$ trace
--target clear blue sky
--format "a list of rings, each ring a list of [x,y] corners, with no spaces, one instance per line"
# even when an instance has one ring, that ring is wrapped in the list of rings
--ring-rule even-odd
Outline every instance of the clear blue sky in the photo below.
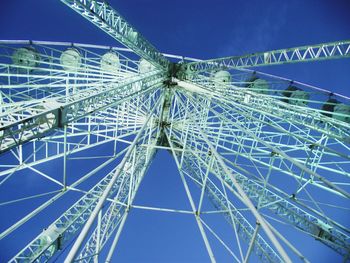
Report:
[[[240,54],[348,39],[350,38],[350,2],[345,0],[306,0],[292,1],[274,0],[268,1],[254,0],[220,0],[216,1],[184,0],[171,1],[151,0],[109,0],[110,4],[116,9],[156,47],[163,52],[199,58],[210,58]],[[186,215],[160,214],[156,212],[132,211],[124,230],[116,256],[120,262],[207,262],[208,258],[194,219]],[[57,0],[7,0],[1,2],[0,21],[0,39],[24,39],[75,42],[108,45],[114,46],[115,41]],[[185,209],[189,208],[179,177],[175,171],[175,165],[167,152],[160,152],[143,183],[136,199],[136,204]],[[297,64],[260,69],[346,95],[350,97],[350,59],[345,60],[327,61],[310,64]],[[306,253],[311,262],[338,262],[333,252],[319,245],[313,245],[312,239],[307,239],[306,245],[310,247]],[[19,231],[9,243],[0,243],[0,261],[14,253]],[[20,213],[17,211],[1,210],[0,225],[1,231],[6,224],[3,213]],[[219,262],[227,262],[227,256],[219,253],[217,257]]]

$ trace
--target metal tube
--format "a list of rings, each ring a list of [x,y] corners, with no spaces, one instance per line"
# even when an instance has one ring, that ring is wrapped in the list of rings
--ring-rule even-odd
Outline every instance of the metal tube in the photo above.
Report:
[[[235,178],[231,173],[224,162],[221,157],[203,132],[195,121],[193,119],[193,122],[197,128],[200,132],[204,140],[208,145],[212,152],[215,156],[220,165],[223,169],[224,171],[229,177],[235,186],[238,192],[241,196],[247,206],[256,218],[261,224],[262,227],[269,238],[285,262],[292,262],[291,260],[272,232],[271,230],[266,223],[264,219],[257,210],[254,205]]]
[[[279,238],[295,253],[302,261],[306,263],[310,263],[305,256],[300,253],[288,240],[273,227],[270,223],[266,221],[266,223],[270,226],[271,230],[275,233],[275,235]]]
[[[112,257],[114,253],[116,246],[118,242],[125,223],[127,218],[129,214],[129,210],[133,207],[132,204],[133,200],[140,185],[140,181],[138,181],[134,192],[130,195],[129,196],[128,201],[128,205],[126,209],[117,231],[115,238],[114,238],[111,246],[106,259],[105,262],[106,263],[112,262],[111,261]],[[146,165],[143,167],[148,167],[150,162],[152,158],[151,158],[149,160],[148,158]],[[143,177],[145,173],[146,169],[145,169],[142,176]],[[130,190],[132,187],[131,182],[130,184]],[[152,146],[151,150],[154,151],[154,149]],[[149,140],[150,142],[150,137]]]
[[[196,212],[196,208],[191,194],[186,181],[181,170],[181,166],[173,149],[173,145],[166,130],[165,129],[165,134],[166,136],[172,151],[173,156],[179,172],[180,173],[180,177],[182,181],[188,198],[192,209],[195,216],[196,221],[206,247],[208,254],[210,258],[211,262],[215,263],[216,261],[215,257],[213,252],[206,234],[202,224],[202,222],[199,216],[198,209]]]
[[[251,240],[247,251],[246,256],[244,260],[244,263],[247,263],[249,259],[251,253],[254,246],[254,243],[256,239],[260,226],[260,223],[257,222],[256,224],[256,228],[255,229]]]
[[[230,179],[236,188],[242,199],[247,206],[253,214],[258,222],[259,221],[262,227],[269,238],[281,256],[283,260],[287,263],[291,263],[291,260],[272,232],[268,225],[266,223],[264,219],[257,210],[254,205],[235,178],[232,174],[220,155],[218,153],[215,148],[210,141],[207,136],[202,130],[195,119],[194,120],[191,114],[187,117],[190,118],[192,122],[197,129],[201,135],[203,139],[211,150],[212,153],[216,158],[218,162],[224,171]],[[183,102],[179,100],[183,107]]]
[[[127,218],[129,212],[127,211],[126,211],[118,229],[115,238],[114,237],[113,242],[109,251],[107,257],[105,261],[105,263],[107,263],[111,262],[111,259],[115,250],[117,244],[122,230]]]
[[[68,192],[66,191],[60,191],[59,193],[28,214],[16,223],[1,233],[0,234],[0,240],[2,239],[12,232],[25,223],[48,206],[66,193]],[[74,187],[78,185],[103,168],[110,163],[116,159],[119,155],[116,155],[105,162],[90,172],[88,173],[70,186],[70,187]]]
[[[75,257],[79,250],[89,231],[94,221],[102,207],[108,196],[116,180],[122,171],[122,169],[127,161],[129,157],[136,145],[143,132],[147,127],[147,125],[152,116],[152,114],[158,106],[160,99],[158,102],[153,108],[150,112],[148,117],[144,124],[136,136],[133,142],[129,147],[127,152],[116,170],[116,171],[111,180],[106,188],[103,193],[87,221],[79,235],[77,239],[69,253],[64,262],[66,263],[70,263],[74,261]]]
[[[66,186],[66,182],[67,168],[67,125],[64,125],[64,145],[63,162],[63,187],[65,190]]]

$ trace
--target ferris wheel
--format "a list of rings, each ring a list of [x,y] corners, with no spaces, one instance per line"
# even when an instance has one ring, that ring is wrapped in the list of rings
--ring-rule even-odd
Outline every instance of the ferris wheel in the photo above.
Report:
[[[7,227],[1,230],[0,239],[3,243],[13,244],[13,240],[27,230],[30,236],[22,239],[24,245],[9,258],[0,257],[0,261],[17,262],[112,262],[130,212],[135,209],[185,214],[192,216],[211,262],[219,262],[216,248],[220,247],[220,253],[226,253],[232,262],[309,262],[303,241],[319,243],[346,263],[350,258],[349,200],[350,192],[350,98],[299,82],[254,70],[255,67],[344,58],[350,58],[350,40],[206,60],[161,53],[105,1],[87,0],[60,0],[65,4],[122,44],[115,47],[76,43],[37,41],[0,41],[0,208],[5,207],[14,213],[1,215],[6,221]],[[174,159],[190,208],[186,210],[136,205],[134,200],[142,181],[158,152],[166,150]],[[290,238],[295,234],[300,238]]]

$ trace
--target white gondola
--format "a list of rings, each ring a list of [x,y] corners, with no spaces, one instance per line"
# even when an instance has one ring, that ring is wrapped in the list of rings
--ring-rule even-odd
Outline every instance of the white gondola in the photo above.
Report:
[[[145,73],[151,71],[155,69],[155,66],[148,61],[142,58],[139,63],[139,67],[138,68],[140,74]]]
[[[350,123],[350,105],[342,104],[344,103],[340,103],[334,106],[333,118],[334,118],[341,121],[345,122]]]
[[[289,86],[282,94],[286,97],[285,102],[286,102],[293,105],[302,106],[306,106],[308,103],[310,95],[305,91],[297,87],[293,86]]]
[[[260,94],[265,94],[266,96],[269,92],[269,84],[266,80],[258,78],[254,78],[249,82],[251,82],[248,87],[249,88],[253,91]]]
[[[217,88],[221,88],[224,87],[231,82],[231,76],[230,72],[221,70],[215,73],[214,78],[215,87]]]
[[[63,52],[62,53],[60,57],[60,63],[63,69],[67,71],[78,71],[81,65],[82,59],[82,57],[80,53],[77,49],[73,48],[69,48]]]
[[[55,225],[51,225],[51,226],[43,231],[44,233],[41,237],[39,241],[40,244],[39,245],[43,247],[47,247],[48,245],[48,251],[52,254],[56,251],[60,249],[60,229]]]
[[[108,52],[103,55],[102,55],[100,63],[101,70],[104,71],[113,73],[117,72],[120,68],[120,62],[119,58],[117,54],[113,52]]]
[[[13,64],[18,66],[25,67],[22,69],[27,69],[31,70],[38,66],[40,61],[40,57],[39,54],[34,48],[30,47],[23,47],[14,51],[12,55],[12,60]]]

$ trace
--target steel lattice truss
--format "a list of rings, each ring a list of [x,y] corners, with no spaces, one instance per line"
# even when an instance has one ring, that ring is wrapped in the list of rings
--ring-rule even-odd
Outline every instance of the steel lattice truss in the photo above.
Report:
[[[217,240],[232,257],[232,261],[245,262],[254,257],[264,262],[291,262],[292,257],[308,262],[301,245],[290,242],[285,234],[277,229],[279,224],[286,225],[303,236],[327,246],[346,260],[350,257],[349,229],[344,221],[348,214],[350,191],[350,102],[348,98],[300,83],[246,69],[252,67],[350,57],[350,41],[344,41],[202,61],[160,53],[116,11],[104,1],[86,0],[60,0],[128,48],[80,44],[24,41],[0,41],[0,187],[4,188],[17,178],[34,175],[50,185],[49,191],[24,196],[18,191],[1,200],[1,206],[15,206],[27,200],[46,200],[15,221],[0,233],[0,239],[8,240],[30,221],[45,214],[46,210],[60,202],[67,202],[66,209],[36,232],[37,236],[30,240],[9,262],[47,262],[69,247],[66,262],[110,262],[130,209],[145,209],[193,214],[211,261],[215,263],[215,254],[211,242]],[[188,211],[134,205],[133,201],[142,179],[159,149],[166,149],[174,158],[191,207]],[[211,214],[218,214],[232,231],[231,239],[225,240],[206,219]],[[88,163],[96,166],[76,175],[69,172],[73,165],[83,165]],[[100,256],[102,250],[108,251],[106,259]],[[54,165],[59,167],[53,172],[46,169]],[[209,200],[210,210],[204,200]]]

